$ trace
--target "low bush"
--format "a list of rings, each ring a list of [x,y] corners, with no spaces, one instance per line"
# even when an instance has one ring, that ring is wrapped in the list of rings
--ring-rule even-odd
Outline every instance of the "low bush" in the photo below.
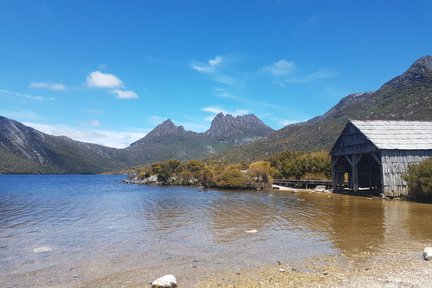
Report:
[[[408,182],[409,192],[410,196],[419,200],[428,201],[432,201],[432,158],[423,161],[417,164],[413,164],[408,167],[408,172],[402,177]]]

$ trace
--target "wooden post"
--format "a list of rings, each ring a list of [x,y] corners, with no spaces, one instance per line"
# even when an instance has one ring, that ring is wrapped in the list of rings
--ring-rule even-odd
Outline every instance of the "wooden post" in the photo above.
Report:
[[[352,182],[353,192],[357,192],[359,191],[358,174],[358,158],[357,154],[353,154],[352,157]]]
[[[337,180],[336,169],[335,164],[336,166],[337,159],[332,157],[332,190],[334,191],[338,190],[337,187]]]

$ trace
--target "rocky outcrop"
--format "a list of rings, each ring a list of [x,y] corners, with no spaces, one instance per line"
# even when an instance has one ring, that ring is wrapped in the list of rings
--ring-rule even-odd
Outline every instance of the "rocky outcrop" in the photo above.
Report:
[[[177,138],[192,137],[199,133],[197,133],[190,131],[186,131],[183,126],[177,126],[169,119],[165,120],[165,121],[158,125],[143,138],[131,144],[130,147],[138,146],[144,144],[158,142],[162,138]]]
[[[247,142],[253,141],[257,139],[262,138],[273,132],[273,129],[268,126],[262,122],[259,118],[252,114],[240,116],[235,117],[229,114],[223,115],[225,114],[219,112],[213,120],[209,129],[204,133],[210,137],[220,139],[226,139],[233,138],[238,139],[242,138]]]

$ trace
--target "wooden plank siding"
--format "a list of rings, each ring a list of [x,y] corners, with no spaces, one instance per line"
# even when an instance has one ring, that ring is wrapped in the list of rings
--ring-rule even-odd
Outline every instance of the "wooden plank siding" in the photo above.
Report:
[[[403,180],[402,175],[407,172],[409,164],[413,164],[418,163],[432,156],[432,150],[382,150],[381,154],[383,185],[383,191],[384,195],[392,197],[396,197],[408,195],[409,190],[406,181]]]

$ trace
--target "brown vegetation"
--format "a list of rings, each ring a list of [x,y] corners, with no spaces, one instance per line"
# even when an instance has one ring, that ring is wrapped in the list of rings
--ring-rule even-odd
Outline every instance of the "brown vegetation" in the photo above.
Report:
[[[329,155],[325,152],[314,152],[310,153],[298,152],[284,152],[274,155],[267,159],[251,163],[241,162],[237,164],[227,164],[227,162],[190,160],[186,161],[172,160],[154,163],[148,166],[140,167],[136,169],[136,179],[145,183],[154,182],[145,180],[150,178],[157,179],[158,183],[166,185],[188,185],[230,189],[261,189],[270,187],[273,178],[304,179],[328,179],[330,175],[330,160]]]

